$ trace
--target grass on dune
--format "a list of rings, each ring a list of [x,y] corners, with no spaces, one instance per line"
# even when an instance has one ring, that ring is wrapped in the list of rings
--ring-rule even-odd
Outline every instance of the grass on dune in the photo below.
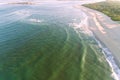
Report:
[[[116,21],[120,21],[120,2],[118,1],[119,2],[113,1],[109,1],[111,2],[104,1],[106,2],[101,2],[89,4],[84,4],[83,6],[93,9],[97,10],[101,12],[102,12],[110,17],[111,17],[111,19]]]

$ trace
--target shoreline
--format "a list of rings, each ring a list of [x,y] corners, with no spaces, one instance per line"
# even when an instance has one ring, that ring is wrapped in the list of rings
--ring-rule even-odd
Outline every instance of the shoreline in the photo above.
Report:
[[[118,62],[113,55],[113,53],[111,53],[111,51],[106,47],[104,43],[101,43],[103,42],[98,39],[100,38],[96,38],[98,37],[94,35],[96,34],[93,33],[94,37],[94,39],[97,43],[99,47],[102,51],[103,55],[105,56],[106,60],[111,68],[112,74],[110,75],[114,78],[112,79],[119,80],[120,78],[120,70],[118,64]]]
[[[112,74],[111,76],[116,80],[119,80],[120,78],[120,57],[119,52],[120,50],[115,51],[117,50],[114,48],[118,48],[118,46],[119,45],[113,44],[117,42],[118,44],[120,40],[116,41],[113,37],[113,36],[117,36],[114,38],[118,37],[119,38],[120,36],[118,35],[119,33],[120,28],[119,27],[118,34],[114,34],[113,30],[116,28],[118,28],[119,25],[113,21],[107,16],[97,11],[81,6],[73,6],[76,8],[81,9],[87,16],[85,17],[88,17],[88,23],[89,23],[88,27],[93,34],[93,37],[95,41],[96,41],[98,45],[102,50],[103,55],[105,56],[106,60],[111,68]],[[112,34],[109,33],[111,32]],[[92,24],[93,23],[95,24]]]

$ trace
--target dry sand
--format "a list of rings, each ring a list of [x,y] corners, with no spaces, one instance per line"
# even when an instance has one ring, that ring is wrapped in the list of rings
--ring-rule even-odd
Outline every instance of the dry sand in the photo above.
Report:
[[[102,13],[88,8],[81,6],[74,6],[74,7],[79,9],[83,12],[85,16],[83,17],[87,18],[87,21],[83,24],[87,25],[85,24],[87,23],[88,28],[95,37],[97,39],[95,39],[96,41],[99,45],[101,49],[102,49],[107,61],[111,67],[112,75],[115,80],[120,80],[120,24],[114,21],[113,21],[107,16]],[[82,14],[81,16],[83,16]],[[83,27],[85,27],[84,25]]]
[[[77,8],[81,9],[89,18],[89,28],[100,41],[111,51],[119,67],[120,67],[120,24],[116,22],[111,20],[108,16],[105,15],[100,12],[90,9],[86,8],[82,6],[74,6]]]

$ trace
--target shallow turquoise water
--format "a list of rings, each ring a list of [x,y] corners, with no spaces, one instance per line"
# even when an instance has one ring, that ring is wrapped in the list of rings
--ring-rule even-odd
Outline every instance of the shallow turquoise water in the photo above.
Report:
[[[80,33],[78,34],[73,28],[69,26],[69,23],[76,22],[80,22],[80,21],[83,17],[81,11],[72,7],[71,4],[65,3],[43,3],[39,5],[1,5],[0,8],[0,62],[0,80],[112,80],[111,77],[111,71],[104,57],[100,51],[96,43],[92,39],[85,35]],[[102,61],[99,60],[99,58],[102,58]],[[73,20],[76,19],[75,21]]]

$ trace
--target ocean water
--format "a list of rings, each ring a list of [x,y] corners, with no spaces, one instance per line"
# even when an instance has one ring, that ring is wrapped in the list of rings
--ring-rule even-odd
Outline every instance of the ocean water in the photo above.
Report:
[[[0,80],[113,80],[111,75],[112,71],[101,50],[95,40],[80,29],[75,29],[75,25],[78,23],[82,22],[82,21],[85,17],[82,11],[73,7],[76,3],[70,2],[43,2],[37,5],[0,5],[0,59]]]

